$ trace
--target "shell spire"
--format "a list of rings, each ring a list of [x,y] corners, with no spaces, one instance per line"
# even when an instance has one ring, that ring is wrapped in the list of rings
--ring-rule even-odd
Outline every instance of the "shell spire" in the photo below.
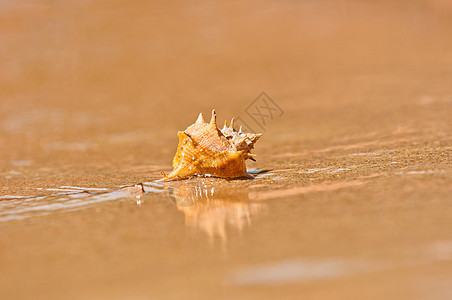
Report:
[[[216,129],[217,128],[216,117],[216,113],[214,108],[212,111],[212,115],[209,125],[213,127],[213,125]]]
[[[196,124],[201,124],[205,123],[202,113],[200,113],[196,121]]]
[[[248,159],[254,160],[255,155],[250,153],[254,146],[255,142],[259,139],[262,134],[245,133],[234,129],[234,118],[232,118],[229,128],[226,121],[223,129],[219,130],[217,126],[215,110],[212,110],[212,116],[209,123],[205,123],[202,113],[200,113],[195,123],[187,127],[185,130],[178,133],[179,141],[178,147],[175,155],[173,159],[173,171],[167,175],[162,171],[163,178],[159,181],[167,181],[189,177],[195,175],[209,175],[222,178],[254,178],[248,172],[247,174],[245,161]]]
[[[230,127],[230,129],[233,129],[234,128],[234,124],[235,118],[234,116],[231,120]]]

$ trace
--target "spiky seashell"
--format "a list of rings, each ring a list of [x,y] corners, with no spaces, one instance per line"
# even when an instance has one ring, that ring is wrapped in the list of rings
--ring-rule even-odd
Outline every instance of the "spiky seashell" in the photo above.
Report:
[[[234,129],[234,118],[228,128],[226,121],[223,130],[218,129],[216,121],[216,113],[213,109],[211,119],[209,123],[205,122],[201,113],[195,123],[191,125],[184,131],[178,132],[179,140],[179,144],[172,164],[174,169],[171,173],[167,175],[162,172],[164,177],[159,180],[164,181],[179,179],[195,175],[207,175],[224,178],[230,178],[253,177],[246,170],[245,160],[249,158],[254,160],[254,155],[249,152],[254,148],[254,143],[259,139],[262,134],[244,133],[241,129],[238,131]]]

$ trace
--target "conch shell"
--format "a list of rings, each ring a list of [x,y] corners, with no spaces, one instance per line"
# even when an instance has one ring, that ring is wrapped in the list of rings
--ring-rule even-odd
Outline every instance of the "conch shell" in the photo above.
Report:
[[[213,110],[211,119],[209,123],[205,122],[201,113],[195,123],[191,125],[184,131],[178,131],[179,141],[177,150],[172,163],[174,170],[168,175],[162,172],[164,177],[159,181],[167,181],[184,178],[195,175],[208,175],[216,177],[232,179],[245,177],[250,178],[254,178],[246,170],[245,160],[249,158],[253,160],[255,155],[249,152],[254,148],[254,143],[259,139],[262,134],[244,133],[241,129],[237,132],[234,128],[234,118],[232,119],[229,128],[226,121],[223,129],[219,130],[217,127],[215,110]]]

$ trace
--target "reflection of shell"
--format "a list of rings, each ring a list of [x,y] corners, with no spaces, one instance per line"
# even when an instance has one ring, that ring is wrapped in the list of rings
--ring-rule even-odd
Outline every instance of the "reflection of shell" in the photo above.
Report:
[[[190,126],[183,132],[178,132],[179,139],[179,143],[177,151],[173,161],[173,170],[170,174],[166,175],[162,172],[164,176],[161,180],[166,181],[188,177],[194,175],[210,175],[223,178],[228,178],[253,177],[246,170],[245,160],[249,158],[252,160],[254,155],[250,153],[261,134],[243,133],[241,130],[237,131],[233,128],[234,122],[233,118],[228,128],[226,123],[222,130],[217,129],[215,109],[213,110],[210,123],[206,123],[201,113],[195,123]]]
[[[268,204],[264,203],[251,201],[248,197],[248,187],[239,182],[240,186],[225,182],[219,185],[218,182],[211,179],[202,178],[173,184],[175,200],[178,210],[185,214],[185,218],[186,226],[192,228],[205,232],[211,238],[220,237],[223,242],[227,242],[227,229],[230,228],[242,232],[246,227],[251,225],[252,219],[266,212]]]

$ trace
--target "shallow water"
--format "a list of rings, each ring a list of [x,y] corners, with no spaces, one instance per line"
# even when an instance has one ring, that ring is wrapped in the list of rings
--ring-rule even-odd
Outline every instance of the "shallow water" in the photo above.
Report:
[[[452,175],[452,5],[447,1],[360,1],[211,2],[164,2],[160,3],[111,1],[69,2],[45,1],[23,2],[3,1],[0,5],[0,64],[0,299],[274,299],[452,299]],[[200,111],[207,115],[215,107],[220,121],[237,115],[245,128],[264,133],[256,145],[257,162],[248,162],[255,180],[227,180],[211,178],[195,178],[162,184],[156,182],[162,170],[168,173],[178,143],[177,132],[194,122]]]

